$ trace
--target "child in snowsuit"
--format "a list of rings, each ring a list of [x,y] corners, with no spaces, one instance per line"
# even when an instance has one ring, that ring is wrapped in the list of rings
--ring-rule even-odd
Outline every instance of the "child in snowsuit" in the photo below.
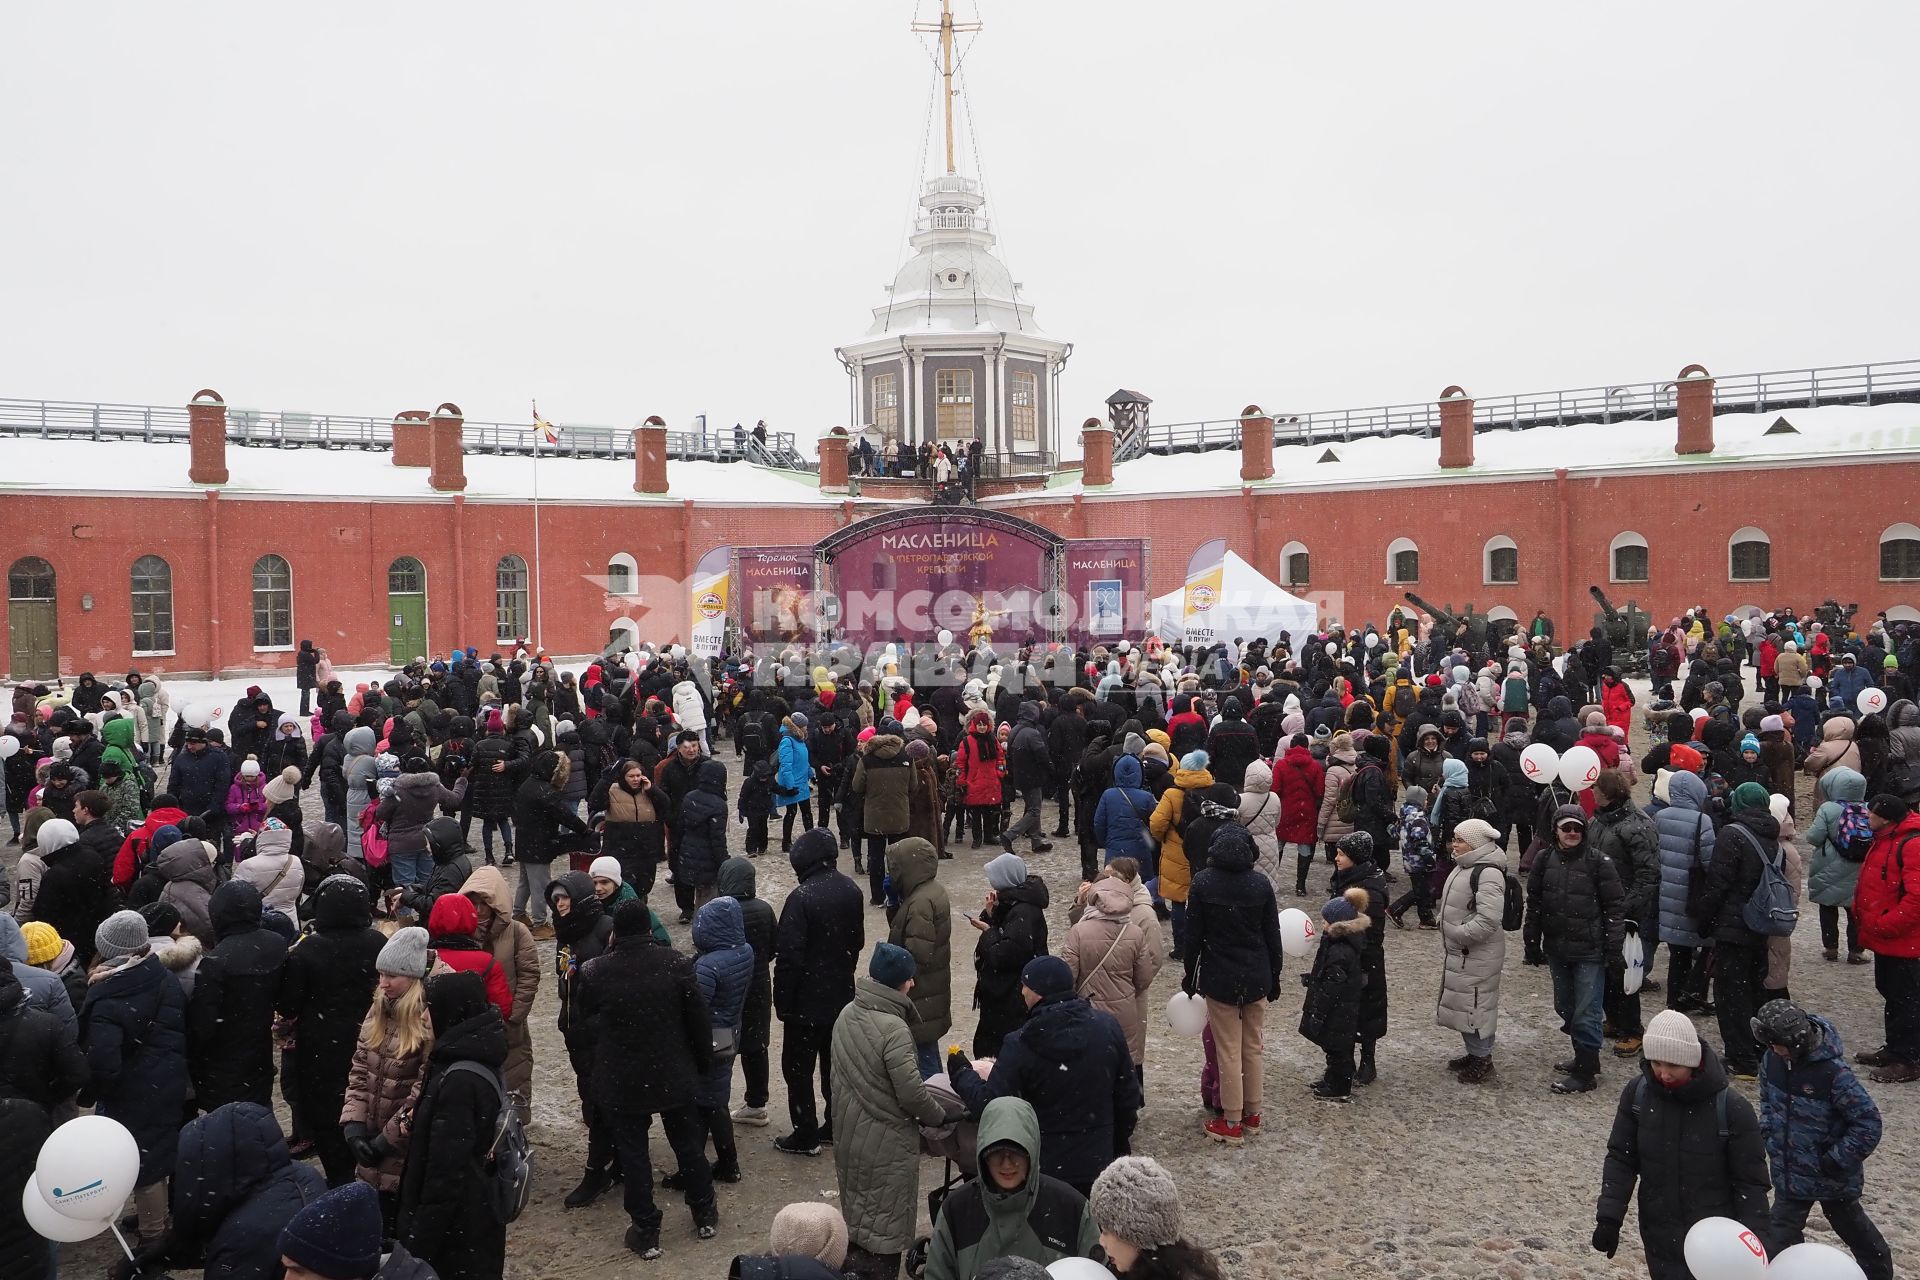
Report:
[[[1431,876],[1436,860],[1427,813],[1427,795],[1424,787],[1408,787],[1400,813],[1400,844],[1403,867],[1409,878],[1409,891],[1388,907],[1387,916],[1397,927],[1404,928],[1404,914],[1410,905],[1416,907],[1420,926],[1424,928],[1438,928],[1434,910]]]
[[[1321,912],[1325,925],[1311,971],[1301,979],[1307,990],[1299,1030],[1301,1035],[1319,1046],[1325,1054],[1326,1068],[1323,1078],[1311,1087],[1316,1099],[1342,1104],[1350,1100],[1354,1075],[1354,1052],[1366,975],[1364,949],[1370,920],[1364,911],[1369,902],[1366,889],[1356,886],[1326,903]]]
[[[773,810],[773,770],[771,762],[763,759],[752,764],[739,792],[736,803],[738,815],[748,829],[742,850],[749,856],[758,856],[768,848],[768,819]]]

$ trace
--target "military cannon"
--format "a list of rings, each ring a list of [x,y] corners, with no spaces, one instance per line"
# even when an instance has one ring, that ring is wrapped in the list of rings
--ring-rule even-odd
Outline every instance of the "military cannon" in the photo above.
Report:
[[[1590,586],[1589,592],[1601,609],[1594,616],[1594,625],[1603,630],[1614,651],[1614,664],[1624,671],[1645,671],[1647,663],[1648,640],[1651,618],[1633,599],[1628,601],[1624,610],[1617,609],[1599,586]]]
[[[1859,608],[1857,603],[1842,605],[1830,598],[1820,604],[1815,611],[1815,618],[1828,633],[1843,636],[1852,630],[1852,621]]]
[[[1449,608],[1442,608],[1424,599],[1414,592],[1408,591],[1403,594],[1407,601],[1433,618],[1436,632],[1449,642],[1458,644],[1473,654],[1486,654],[1491,623],[1485,614],[1476,612],[1470,603],[1458,616]]]

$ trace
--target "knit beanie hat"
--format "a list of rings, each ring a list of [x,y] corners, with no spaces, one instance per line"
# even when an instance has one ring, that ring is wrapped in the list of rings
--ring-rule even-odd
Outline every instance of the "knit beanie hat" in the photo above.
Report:
[[[1353,904],[1341,896],[1329,900],[1323,907],[1321,913],[1323,919],[1326,923],[1331,924],[1349,921],[1357,918],[1358,913]]]
[[[837,1273],[842,1268],[849,1246],[848,1229],[840,1210],[821,1202],[797,1202],[783,1207],[774,1216],[769,1235],[769,1251],[776,1256],[801,1255],[813,1258]]]
[[[26,962],[29,966],[40,967],[52,960],[60,953],[63,939],[52,925],[39,921],[30,921],[19,927],[26,946]]]
[[[887,942],[880,942],[875,945],[868,967],[868,977],[882,985],[896,989],[916,974],[916,963],[911,953],[901,946]]]
[[[1768,793],[1765,788],[1755,782],[1744,782],[1734,789],[1731,798],[1731,807],[1736,812],[1744,810],[1766,810],[1768,805]]]
[[[1093,1183],[1088,1201],[1089,1211],[1099,1229],[1147,1253],[1175,1243],[1182,1237],[1181,1202],[1174,1180],[1164,1167],[1151,1157],[1123,1156],[1111,1162]]]
[[[1758,755],[1760,749],[1760,744],[1756,734],[1748,733],[1742,737],[1739,747],[1741,752],[1752,751]]]
[[[1050,955],[1043,955],[1028,962],[1021,972],[1021,985],[1042,998],[1074,990],[1074,981],[1071,970],[1063,959]]]
[[[1669,762],[1676,771],[1685,771],[1700,774],[1705,759],[1698,750],[1684,744],[1674,744],[1669,751]]]
[[[1662,1010],[1647,1022],[1643,1037],[1642,1051],[1646,1060],[1693,1068],[1700,1067],[1703,1055],[1700,1038],[1687,1015],[1675,1010]]]
[[[413,926],[397,930],[378,953],[375,966],[378,973],[424,980],[432,964],[428,933],[424,928]]]
[[[1911,810],[1907,803],[1898,796],[1888,793],[1883,793],[1872,798],[1868,806],[1871,813],[1887,821],[1897,823],[1904,820],[1910,814]]]
[[[1783,732],[1786,727],[1782,716],[1775,714],[1765,716],[1761,719],[1760,728],[1761,733],[1774,732]]]
[[[998,893],[1022,885],[1027,879],[1027,868],[1023,860],[1013,853],[1003,853],[986,864],[984,871],[989,887]]]
[[[288,765],[273,779],[268,782],[263,789],[263,797],[269,806],[276,806],[293,799],[297,792],[301,777],[301,772],[298,766]]]
[[[616,882],[622,881],[622,870],[618,859],[612,856],[602,855],[591,862],[588,873],[592,879],[604,879]]]
[[[170,903],[160,900],[144,905],[138,909],[148,929],[150,938],[163,938],[171,936],[174,930],[182,925],[183,921],[179,911]]]
[[[1371,834],[1365,831],[1355,831],[1337,841],[1336,850],[1346,854],[1355,863],[1372,861],[1374,846]]]
[[[98,926],[95,936],[95,949],[99,958],[108,960],[140,955],[149,947],[149,936],[145,919],[135,910],[120,910],[111,915]]]
[[[279,1235],[278,1253],[326,1280],[369,1280],[381,1269],[383,1228],[378,1194],[371,1184],[357,1179],[320,1195],[293,1215]]]
[[[241,763],[239,770],[240,776],[248,778],[258,777],[261,771],[259,761],[249,758]]]
[[[1207,752],[1203,750],[1194,750],[1181,758],[1180,767],[1184,770],[1192,772],[1206,771],[1210,764],[1210,758]]]

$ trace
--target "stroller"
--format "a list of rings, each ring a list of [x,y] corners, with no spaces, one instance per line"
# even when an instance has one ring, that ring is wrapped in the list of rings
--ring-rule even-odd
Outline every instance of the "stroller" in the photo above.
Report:
[[[926,1080],[926,1087],[946,1108],[950,1115],[958,1113],[957,1120],[937,1126],[921,1125],[919,1129],[921,1155],[943,1160],[941,1183],[927,1193],[927,1204],[930,1223],[937,1224],[942,1207],[952,1192],[978,1176],[976,1149],[978,1122],[967,1114],[964,1104],[953,1089],[945,1072]],[[912,1280],[921,1280],[926,1270],[931,1242],[930,1236],[916,1239],[905,1255],[905,1271]],[[990,1073],[991,1060],[975,1062],[975,1068],[983,1077]]]

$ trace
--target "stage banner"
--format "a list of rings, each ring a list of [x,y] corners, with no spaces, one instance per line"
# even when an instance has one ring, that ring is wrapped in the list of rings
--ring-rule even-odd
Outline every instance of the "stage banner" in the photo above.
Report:
[[[945,628],[972,645],[988,644],[1000,651],[1045,639],[1046,625],[1041,615],[1052,586],[1052,548],[1004,526],[970,520],[963,512],[941,512],[919,520],[894,524],[840,546],[832,554],[833,579],[841,611],[836,636],[860,648],[895,640],[926,641]]]
[[[1071,605],[1061,612],[1069,619],[1066,638],[1070,643],[1091,645],[1143,634],[1147,628],[1151,604],[1147,592],[1147,541],[1137,538],[1068,539],[1064,560],[1063,590]]]
[[[709,550],[700,558],[690,581],[690,609],[691,631],[689,648],[693,654],[702,657],[718,657],[723,650],[731,581],[731,571],[734,548],[728,544]]]
[[[1205,646],[1218,641],[1212,612],[1221,601],[1227,544],[1224,538],[1209,540],[1194,551],[1187,569],[1184,592],[1184,618],[1187,644]]]
[[[743,646],[813,642],[811,597],[814,585],[815,551],[811,545],[740,547],[735,550],[735,592],[731,601]]]

